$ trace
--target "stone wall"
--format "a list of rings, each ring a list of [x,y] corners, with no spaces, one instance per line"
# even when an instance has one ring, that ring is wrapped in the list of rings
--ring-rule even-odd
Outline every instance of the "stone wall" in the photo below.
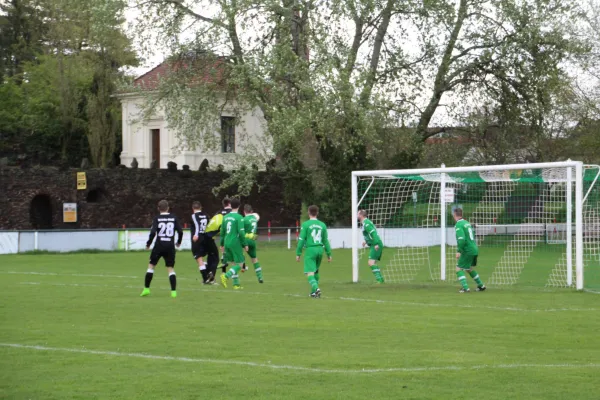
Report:
[[[190,224],[192,200],[200,200],[209,216],[221,209],[221,198],[229,193],[236,193],[233,189],[214,197],[212,189],[220,184],[228,174],[216,171],[173,171],[162,169],[89,169],[85,171],[87,175],[87,190],[76,190],[76,173],[81,170],[49,167],[20,168],[16,167],[0,167],[0,229],[42,229],[103,228],[145,228],[150,226],[159,200],[168,199],[174,213],[185,223]],[[261,216],[259,226],[265,226],[269,220],[273,226],[294,226],[300,215],[301,204],[284,204],[282,192],[283,181],[271,172],[260,172],[258,179],[260,193],[255,186],[250,196],[242,199],[242,203],[250,203]],[[64,223],[62,211],[65,202],[73,202],[78,204],[78,223]]]

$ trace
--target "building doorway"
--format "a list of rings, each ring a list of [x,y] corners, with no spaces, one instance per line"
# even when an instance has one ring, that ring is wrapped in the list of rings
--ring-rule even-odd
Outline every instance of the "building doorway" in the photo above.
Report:
[[[151,160],[149,161],[156,161],[156,166],[157,168],[161,168],[160,161],[160,129],[151,129]]]

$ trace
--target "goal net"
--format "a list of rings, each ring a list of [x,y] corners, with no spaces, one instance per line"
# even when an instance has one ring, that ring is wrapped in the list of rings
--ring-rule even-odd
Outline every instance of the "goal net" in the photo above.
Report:
[[[387,283],[456,282],[456,241],[452,211],[461,207],[465,219],[474,227],[475,238],[479,246],[478,270],[488,286],[510,285],[568,287],[582,288],[585,276],[585,289],[600,290],[600,189],[597,183],[600,167],[583,165],[579,162],[555,163],[427,169],[422,170],[376,171],[353,172],[353,217],[360,208],[366,210],[369,218],[377,228],[384,243],[384,254],[380,266]],[[368,249],[362,248],[362,235],[357,221],[353,218],[353,278],[355,282],[372,278],[367,267]]]

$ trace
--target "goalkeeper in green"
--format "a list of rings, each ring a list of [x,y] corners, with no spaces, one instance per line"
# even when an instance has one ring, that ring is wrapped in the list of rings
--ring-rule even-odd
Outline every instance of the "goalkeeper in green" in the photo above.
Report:
[[[234,197],[231,201],[232,211],[224,216],[221,228],[221,237],[220,242],[221,248],[225,255],[225,259],[233,264],[227,273],[221,275],[221,282],[224,287],[227,287],[227,281],[233,277],[233,289],[242,289],[239,279],[239,273],[245,258],[243,251],[248,251],[248,247],[246,241],[243,218],[238,212],[240,205],[240,200]]]
[[[359,210],[358,215],[358,219],[362,225],[364,238],[363,247],[367,245],[370,247],[369,254],[368,264],[378,283],[384,283],[384,279],[382,275],[379,266],[376,264],[381,260],[383,249],[383,243],[377,232],[377,231],[373,223],[367,218],[368,216],[366,210]]]
[[[453,211],[453,216],[456,223],[455,228],[457,244],[457,254],[456,252],[457,264],[456,271],[457,277],[462,287],[458,292],[463,293],[470,292],[465,273],[467,271],[477,284],[477,291],[484,291],[486,287],[481,280],[478,274],[473,268],[477,266],[478,248],[475,238],[474,230],[469,222],[463,219],[463,210],[458,208]]]
[[[262,269],[257,256],[257,244],[256,239],[258,238],[257,231],[257,226],[259,219],[259,215],[253,212],[253,207],[247,203],[244,207],[244,213],[245,217],[243,218],[245,231],[245,235],[248,249],[247,252],[251,259],[254,267],[257,278],[259,283],[263,283]],[[245,272],[243,268],[241,272]]]
[[[303,248],[306,248],[304,259],[304,272],[311,287],[310,297],[317,298],[321,297],[321,292],[319,288],[319,281],[320,277],[319,273],[320,265],[322,260],[323,252],[327,253],[328,263],[332,261],[330,242],[329,244],[327,228],[325,224],[317,219],[319,209],[316,205],[312,205],[307,209],[310,219],[302,224],[296,252],[296,261],[299,263]]]

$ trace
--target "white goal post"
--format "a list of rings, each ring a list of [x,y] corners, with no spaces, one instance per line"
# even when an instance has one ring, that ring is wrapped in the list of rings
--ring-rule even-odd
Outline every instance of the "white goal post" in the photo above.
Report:
[[[454,282],[455,254],[452,209],[460,207],[474,227],[480,248],[480,260],[486,263],[485,276],[491,285],[525,284],[584,288],[584,265],[600,278],[600,191],[596,185],[600,172],[599,166],[585,166],[581,161],[461,167],[368,171],[354,171],[351,176],[352,216],[352,282],[359,282],[359,266],[367,267],[366,258],[361,260],[362,236],[357,218],[358,209],[365,209],[383,238],[385,249],[381,269],[388,282],[412,282],[427,281]],[[584,211],[584,204],[589,195],[589,199]]]

